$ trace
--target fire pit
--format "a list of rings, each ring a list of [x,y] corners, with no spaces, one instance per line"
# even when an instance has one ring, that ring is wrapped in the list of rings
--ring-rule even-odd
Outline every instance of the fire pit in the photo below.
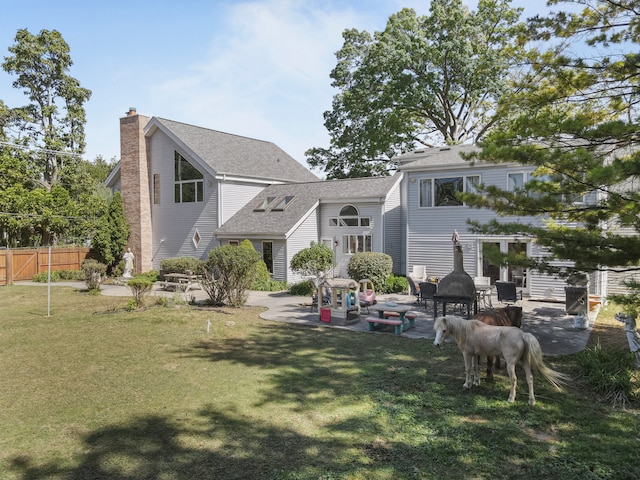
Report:
[[[442,304],[442,315],[446,315],[447,304],[459,304],[466,306],[467,316],[469,320],[472,316],[472,312],[477,314],[477,301],[475,284],[473,280],[465,271],[463,265],[463,255],[457,232],[454,232],[453,240],[454,244],[453,250],[454,264],[454,270],[439,281],[437,293],[433,297],[433,318],[435,319],[438,315],[438,304]]]

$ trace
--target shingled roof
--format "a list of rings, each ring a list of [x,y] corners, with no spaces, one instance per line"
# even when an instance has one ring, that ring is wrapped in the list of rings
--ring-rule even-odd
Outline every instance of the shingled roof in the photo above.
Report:
[[[303,218],[322,201],[339,201],[350,202],[383,200],[400,180],[400,173],[390,177],[374,177],[288,184],[272,185],[266,188],[224,224],[215,231],[216,235],[227,237],[232,236],[253,235],[276,236],[285,238]],[[293,197],[282,211],[272,209],[285,197]],[[263,211],[260,208],[268,197],[276,199]]]
[[[460,155],[463,153],[471,153],[480,149],[475,145],[466,144],[464,145],[455,145],[442,147],[426,148],[416,150],[402,155],[396,158],[399,163],[399,169],[404,171],[413,170],[421,170],[434,168],[449,167],[457,165],[465,166],[469,163]]]
[[[229,175],[263,179],[269,181],[298,182],[306,182],[318,180],[316,176],[274,143],[222,132],[157,117],[153,117],[146,128],[148,132],[154,128],[160,128],[175,141],[191,151],[201,160],[207,164],[219,175]]]

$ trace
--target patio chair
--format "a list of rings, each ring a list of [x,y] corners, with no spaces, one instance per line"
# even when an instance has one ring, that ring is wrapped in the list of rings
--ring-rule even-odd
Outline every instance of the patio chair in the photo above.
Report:
[[[517,290],[515,282],[496,281],[495,285],[497,293],[498,301],[507,305],[515,303],[519,300],[522,300],[522,290]]]
[[[420,302],[420,292],[419,288],[416,284],[415,280],[410,276],[407,276],[408,283],[410,288],[410,295],[416,296],[415,297],[415,304],[419,304]]]
[[[424,306],[425,310],[428,309],[428,302],[432,302],[434,294],[437,293],[437,284],[429,282],[422,282],[419,284],[420,290],[420,299]]]

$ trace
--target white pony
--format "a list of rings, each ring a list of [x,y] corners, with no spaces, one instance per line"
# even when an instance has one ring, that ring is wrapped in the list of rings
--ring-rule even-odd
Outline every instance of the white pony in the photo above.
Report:
[[[517,363],[521,363],[524,368],[529,389],[529,405],[535,405],[534,387],[533,382],[532,367],[539,372],[553,385],[558,389],[569,380],[567,376],[551,369],[545,365],[542,359],[542,351],[536,337],[515,327],[507,326],[495,326],[487,325],[477,320],[466,320],[457,316],[449,315],[435,319],[434,328],[436,335],[434,343],[438,348],[450,334],[455,340],[464,357],[466,380],[463,387],[469,388],[480,383],[478,356],[493,356],[502,355],[506,362],[511,386],[508,401],[515,402],[517,380],[515,368]]]

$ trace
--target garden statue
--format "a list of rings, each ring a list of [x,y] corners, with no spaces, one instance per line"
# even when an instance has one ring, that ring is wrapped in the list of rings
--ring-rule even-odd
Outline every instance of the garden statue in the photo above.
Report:
[[[132,276],[133,265],[134,259],[135,258],[133,253],[132,253],[130,248],[128,248],[126,253],[123,255],[123,259],[125,263],[124,269],[123,278],[131,278]]]
[[[636,369],[640,369],[640,333],[636,329],[636,321],[635,316],[627,315],[623,313],[619,313],[615,315],[615,319],[625,324],[625,330],[627,338],[629,345],[630,351],[634,353],[636,358]]]

